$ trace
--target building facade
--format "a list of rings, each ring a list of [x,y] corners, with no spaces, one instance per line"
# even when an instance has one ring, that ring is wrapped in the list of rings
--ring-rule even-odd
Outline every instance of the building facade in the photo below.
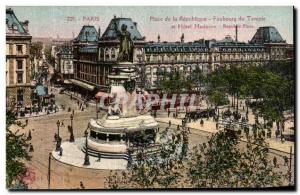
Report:
[[[238,30],[236,26],[235,34],[235,40],[228,35],[222,40],[207,40],[201,39],[190,42],[185,42],[183,33],[177,42],[171,42],[161,41],[159,34],[156,42],[146,42],[145,39],[138,30],[137,23],[128,18],[120,18],[114,17],[102,35],[100,29],[96,31],[95,27],[91,26],[84,26],[78,36],[74,41],[74,77],[77,81],[73,84],[84,87],[87,83],[90,93],[95,95],[97,91],[105,91],[109,90],[109,84],[107,78],[112,66],[116,63],[119,50],[119,45],[118,34],[121,30],[122,25],[126,25],[127,31],[131,34],[131,38],[134,46],[133,63],[137,65],[140,78],[138,85],[149,90],[154,90],[158,88],[157,83],[159,75],[163,72],[180,71],[189,74],[197,69],[201,70],[204,74],[208,74],[220,67],[241,66],[257,66],[279,60],[292,60],[293,46],[286,43],[281,36],[275,27],[269,26],[259,28],[251,40],[247,43],[238,41]]]
[[[27,20],[24,22],[20,22],[16,16],[11,8],[6,9],[6,103],[8,108],[12,109],[22,107],[27,107],[31,106],[31,97],[30,74],[30,46],[32,38],[29,33],[28,26],[29,22]]]

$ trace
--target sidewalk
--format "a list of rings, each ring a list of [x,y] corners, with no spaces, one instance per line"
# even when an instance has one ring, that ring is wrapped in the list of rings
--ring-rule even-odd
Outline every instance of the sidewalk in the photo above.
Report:
[[[187,127],[198,130],[203,131],[210,133],[217,133],[219,130],[216,129],[216,123],[212,121],[211,117],[209,120],[203,119],[204,123],[203,127],[200,126],[200,121],[193,122],[187,123]],[[267,143],[269,143],[269,147],[272,149],[283,152],[288,153],[290,153],[290,146],[292,146],[293,148],[293,153],[294,155],[294,142],[286,141],[283,143],[278,139],[279,140],[275,140],[275,138],[266,138]],[[157,122],[165,123],[168,124],[170,120],[172,124],[173,125],[182,125],[182,122],[180,118],[178,119],[179,118],[176,119],[172,117],[163,117],[161,118],[156,118]],[[241,138],[242,141],[246,141],[246,139],[245,138]]]

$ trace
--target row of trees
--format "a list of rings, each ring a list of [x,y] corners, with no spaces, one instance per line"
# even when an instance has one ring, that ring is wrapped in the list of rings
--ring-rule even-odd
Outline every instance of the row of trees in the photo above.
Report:
[[[208,141],[192,148],[190,152],[184,153],[183,147],[186,143],[181,132],[175,132],[169,139],[167,143],[162,145],[160,152],[153,154],[147,154],[142,148],[137,154],[135,162],[128,170],[120,172],[111,172],[110,176],[106,178],[106,187],[113,189],[144,188],[150,189],[155,188],[233,188],[256,187],[274,187],[282,185],[288,174],[279,172],[274,164],[268,159],[269,151],[268,146],[263,137],[259,136],[255,139],[251,136],[247,137],[246,145],[242,146],[239,142],[239,137],[231,134],[228,130],[223,130],[211,136]]]
[[[295,93],[294,86],[295,80],[294,71],[295,69],[294,62],[273,62],[262,66],[251,66],[233,65],[228,68],[220,68],[208,75],[204,75],[200,69],[198,68],[189,74],[180,71],[174,72],[160,72],[158,76],[158,84],[162,91],[168,93],[188,93],[192,91],[200,92],[201,88],[205,90],[201,94],[206,96],[208,101],[215,106],[216,110],[220,106],[229,104],[229,94],[232,99],[232,106],[238,114],[239,110],[239,101],[242,99],[247,101],[246,108],[248,112],[248,105],[252,105],[253,111],[264,119],[277,122],[277,124],[284,123],[284,111],[290,110],[294,110],[295,100]],[[254,101],[254,103],[249,103]]]
[[[289,110],[294,111],[295,99],[294,83],[295,83],[293,70],[294,64],[285,62],[286,63],[280,62],[273,64],[273,63],[263,66],[258,67],[254,66],[243,67],[241,66],[233,66],[228,69],[222,68],[216,71],[211,75],[207,79],[208,92],[209,98],[214,105],[217,106],[227,103],[224,100],[226,95],[230,94],[232,98],[232,105],[238,114],[239,111],[238,107],[240,99],[246,99],[247,101],[246,108],[248,112],[248,105],[252,105],[252,110],[257,117],[259,116],[268,121],[275,121],[278,126],[284,126],[285,119],[284,112]]]

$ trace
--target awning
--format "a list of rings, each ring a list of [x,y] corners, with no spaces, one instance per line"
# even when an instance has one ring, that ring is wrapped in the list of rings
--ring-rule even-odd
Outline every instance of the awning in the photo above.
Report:
[[[76,85],[85,89],[90,90],[88,91],[93,91],[95,87],[91,85],[81,81],[73,79],[70,79],[70,83],[71,82]]]

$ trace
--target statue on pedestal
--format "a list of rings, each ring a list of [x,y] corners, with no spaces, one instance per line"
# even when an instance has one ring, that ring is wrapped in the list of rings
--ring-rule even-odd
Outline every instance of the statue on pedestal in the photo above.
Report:
[[[122,24],[121,29],[121,31],[118,31],[118,35],[120,42],[120,46],[119,53],[117,59],[120,62],[132,62],[133,60],[133,43],[131,39],[131,35],[130,32],[127,31],[127,26],[124,24]]]

